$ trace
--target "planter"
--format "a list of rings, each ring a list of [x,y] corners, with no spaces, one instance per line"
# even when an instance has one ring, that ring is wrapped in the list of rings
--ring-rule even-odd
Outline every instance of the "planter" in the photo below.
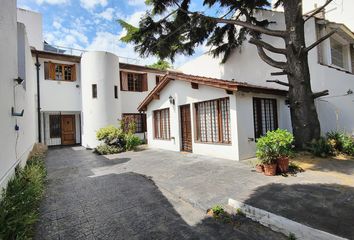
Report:
[[[265,172],[264,171],[264,166],[262,164],[258,164],[255,166],[256,172],[261,173]]]
[[[266,164],[262,165],[264,166],[264,175],[269,176],[274,176],[276,175],[277,165],[278,164]]]
[[[287,157],[279,157],[277,160],[277,164],[279,173],[287,173],[289,168],[289,158]]]

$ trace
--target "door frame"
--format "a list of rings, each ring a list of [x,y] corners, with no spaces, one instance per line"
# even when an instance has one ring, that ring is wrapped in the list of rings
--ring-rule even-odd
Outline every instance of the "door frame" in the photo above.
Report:
[[[183,105],[179,105],[180,123],[179,122],[180,134],[180,151],[187,152],[193,152],[193,133],[192,118],[192,114],[191,105],[193,104],[185,104]],[[192,150],[187,150],[183,148],[183,131],[182,122],[183,124],[182,117],[182,109],[183,107],[187,107],[189,108],[190,130],[190,149]]]

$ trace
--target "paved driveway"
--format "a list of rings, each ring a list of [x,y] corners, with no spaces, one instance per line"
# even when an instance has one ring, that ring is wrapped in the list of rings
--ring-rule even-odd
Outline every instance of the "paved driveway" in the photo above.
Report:
[[[208,163],[198,156],[151,150],[126,153],[114,156],[110,159],[96,155],[87,150],[79,148],[50,149],[46,161],[48,173],[48,181],[46,195],[40,207],[40,219],[36,227],[36,239],[261,239],[285,239],[283,236],[253,222],[246,220],[239,226],[233,226],[229,224],[221,224],[213,219],[205,217],[205,213],[201,208],[212,202],[217,203],[220,199],[216,197],[221,190],[216,187],[229,184],[226,180],[218,179],[213,186],[213,177],[204,183],[200,180],[212,176],[221,174],[221,169],[212,169],[220,164],[213,159]],[[223,161],[220,166],[226,171],[230,161]],[[198,202],[199,197],[205,198]],[[190,200],[185,197],[192,196]]]

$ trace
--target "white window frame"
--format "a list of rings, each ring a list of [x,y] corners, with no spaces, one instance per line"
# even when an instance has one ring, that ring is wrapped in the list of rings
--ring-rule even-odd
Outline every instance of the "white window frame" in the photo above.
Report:
[[[329,57],[328,62],[329,62],[331,66],[341,69],[345,71],[349,71],[352,72],[351,65],[351,61],[350,44],[344,39],[338,35],[336,34],[333,35],[333,36],[329,38]],[[340,44],[342,45],[343,66],[338,66],[332,62],[332,54],[331,41],[335,41]]]

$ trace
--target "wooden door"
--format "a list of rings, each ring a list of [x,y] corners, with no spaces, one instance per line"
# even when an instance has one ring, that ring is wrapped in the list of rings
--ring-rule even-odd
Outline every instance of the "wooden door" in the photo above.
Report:
[[[192,137],[191,118],[190,105],[185,105],[180,107],[181,120],[180,125],[181,123],[181,141],[182,147],[181,145],[181,150],[184,151],[192,152]]]
[[[62,128],[61,141],[62,145],[71,145],[76,144],[76,136],[75,119],[75,115],[62,115],[61,118],[61,130]]]

